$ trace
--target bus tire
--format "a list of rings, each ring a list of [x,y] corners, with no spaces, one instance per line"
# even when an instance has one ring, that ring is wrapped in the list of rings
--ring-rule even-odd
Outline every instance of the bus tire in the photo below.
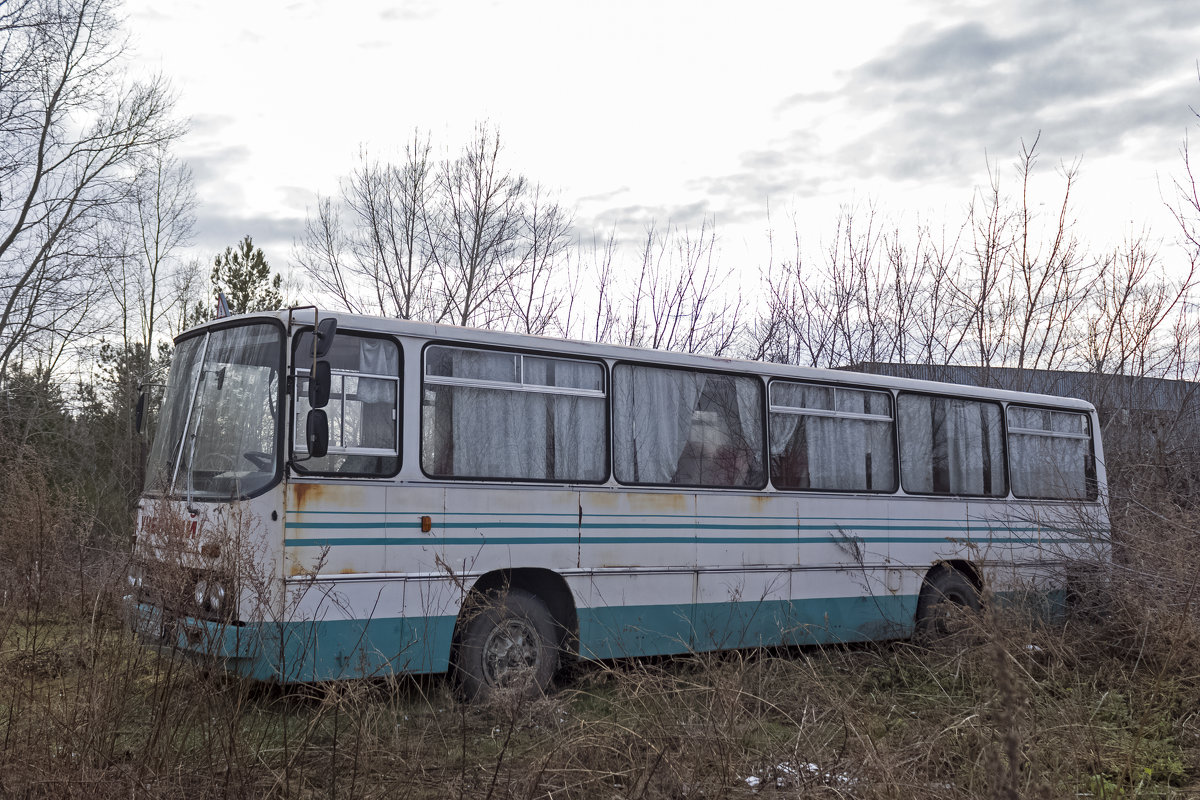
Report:
[[[501,592],[492,592],[464,609],[465,616],[455,663],[466,699],[473,702],[484,700],[500,689],[510,689],[531,696],[546,692],[557,669],[559,657],[554,621],[546,606],[536,595],[517,588],[510,588]]]
[[[933,641],[948,638],[958,631],[962,624],[956,624],[956,618],[965,610],[976,612],[983,608],[978,589],[964,574],[957,570],[945,566],[934,569],[927,577],[919,593],[916,617],[916,635],[920,641]]]

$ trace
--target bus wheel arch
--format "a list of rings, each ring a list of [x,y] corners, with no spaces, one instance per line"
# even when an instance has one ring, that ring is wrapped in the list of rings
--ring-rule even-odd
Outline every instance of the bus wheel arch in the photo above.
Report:
[[[530,667],[533,673],[521,679],[530,681],[528,689],[531,693],[545,690],[561,664],[564,655],[577,650],[578,625],[575,605],[565,579],[547,569],[520,568],[486,573],[471,586],[456,622],[452,642],[452,667],[468,700],[482,700],[503,682],[504,667]]]
[[[964,609],[976,612],[982,610],[982,575],[972,562],[960,560],[947,560],[936,562],[926,574],[920,590],[915,617],[915,634],[919,639],[934,640],[948,637],[954,633],[950,618]]]

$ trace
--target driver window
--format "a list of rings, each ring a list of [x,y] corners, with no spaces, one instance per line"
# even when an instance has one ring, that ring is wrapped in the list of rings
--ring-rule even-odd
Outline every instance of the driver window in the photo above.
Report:
[[[328,417],[330,436],[328,454],[321,458],[304,459],[306,445],[304,437],[308,410],[308,378],[310,369],[298,360],[293,445],[298,460],[293,462],[298,472],[364,476],[390,476],[399,471],[399,393],[400,359],[398,346],[394,340],[339,331],[328,356],[331,365],[332,381],[329,404],[325,408]],[[310,353],[311,334],[298,336],[295,353]]]

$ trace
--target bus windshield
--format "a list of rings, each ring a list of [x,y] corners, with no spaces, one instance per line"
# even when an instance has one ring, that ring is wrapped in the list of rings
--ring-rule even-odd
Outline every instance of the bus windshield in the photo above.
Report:
[[[278,459],[283,332],[276,324],[259,323],[210,331],[180,342],[173,360],[159,426],[147,465],[146,493],[213,500],[253,495],[273,483],[278,475]]]

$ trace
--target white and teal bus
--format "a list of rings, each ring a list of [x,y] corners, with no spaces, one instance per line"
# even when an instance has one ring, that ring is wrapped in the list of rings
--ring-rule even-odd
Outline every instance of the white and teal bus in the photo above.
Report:
[[[977,606],[985,594],[1032,586],[1052,597],[1063,592],[1069,564],[1094,553],[1106,527],[1104,468],[1095,409],[1080,400],[324,312],[309,308],[231,317],[197,327],[178,337],[140,508],[130,603],[139,632],[255,678],[289,683],[454,670],[472,697],[522,674],[544,688],[562,661],[905,637],[945,624],[944,603]]]

